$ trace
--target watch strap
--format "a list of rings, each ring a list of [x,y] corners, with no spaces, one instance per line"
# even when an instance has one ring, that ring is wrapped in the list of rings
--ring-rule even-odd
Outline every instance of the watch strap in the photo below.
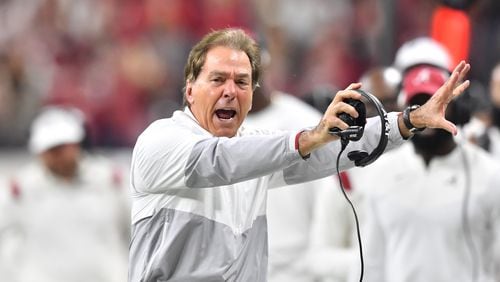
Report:
[[[403,121],[405,125],[411,133],[414,133],[423,131],[425,128],[426,127],[420,128],[418,128],[414,126],[411,122],[410,117],[410,112],[415,110],[421,106],[419,105],[414,105],[407,107],[403,112]]]

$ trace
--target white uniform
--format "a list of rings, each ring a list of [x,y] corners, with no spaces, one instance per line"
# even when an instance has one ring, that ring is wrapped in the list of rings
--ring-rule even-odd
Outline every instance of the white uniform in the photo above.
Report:
[[[127,193],[122,187],[119,171],[105,160],[94,157],[85,157],[79,165],[77,180],[71,183],[61,181],[48,172],[40,162],[33,163],[21,170],[11,180],[10,187],[4,187],[1,200],[0,233],[0,276],[2,281],[17,282],[35,281],[40,282],[124,282],[127,276],[127,255],[129,224],[128,214],[129,208]]]
[[[252,282],[267,281],[267,233],[266,204],[267,188],[299,183],[332,175],[336,172],[335,159],[340,149],[340,142],[333,142],[313,152],[307,160],[302,159],[296,148],[297,132],[271,132],[240,129],[235,138],[214,137],[200,126],[189,110],[176,111],[171,118],[159,120],[150,125],[139,137],[133,152],[131,170],[132,214],[132,237],[129,262],[129,281],[139,282],[166,281],[225,281]],[[379,144],[380,127],[378,119],[370,119],[367,124],[364,138],[359,142],[350,142],[347,151],[356,149],[370,151]],[[389,148],[399,145],[403,140],[399,132],[396,114],[389,114]],[[340,169],[352,168],[353,164],[345,155],[340,162]]]
[[[442,282],[472,282],[473,264],[477,263],[478,282],[494,281],[494,265],[498,263],[498,257],[494,250],[498,245],[500,238],[500,165],[485,152],[479,148],[469,144],[460,145],[451,153],[446,156],[433,158],[427,168],[421,157],[415,153],[413,145],[409,143],[386,154],[365,171],[365,179],[370,188],[366,190],[366,224],[362,228],[365,244],[366,282],[425,282],[429,281]],[[466,190],[470,190],[467,202],[468,220],[463,223],[464,197]],[[467,241],[471,236],[473,241],[471,246]]]
[[[337,176],[335,175],[320,180],[268,190],[267,213],[269,236],[269,282],[345,281],[349,268],[350,262],[356,255],[349,246],[351,235],[345,230],[350,230],[350,220],[354,220],[338,184]],[[245,127],[281,130],[290,130],[303,128],[318,124],[322,116],[319,111],[298,99],[290,95],[278,92],[273,92],[270,105],[258,112],[249,114],[244,123]]]

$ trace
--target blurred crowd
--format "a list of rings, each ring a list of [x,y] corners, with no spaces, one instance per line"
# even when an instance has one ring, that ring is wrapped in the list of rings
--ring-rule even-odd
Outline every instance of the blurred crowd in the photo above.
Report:
[[[362,73],[372,66],[391,63],[396,49],[405,41],[428,33],[433,10],[442,1],[436,0],[415,1],[405,0],[332,0],[294,1],[274,0],[192,0],[188,1],[172,0],[41,0],[21,1],[7,0],[0,3],[0,147],[21,147],[26,145],[29,124],[40,108],[46,105],[72,105],[84,112],[89,133],[89,144],[108,147],[131,147],[137,136],[152,120],[169,115],[182,105],[183,65],[192,44],[208,31],[223,27],[241,27],[253,34],[273,59],[267,72],[271,86],[305,99],[314,93],[344,88],[352,81],[357,81]],[[471,77],[485,86],[494,62],[499,59],[499,3],[493,0],[482,0],[470,6],[469,11],[472,21],[472,34],[470,60],[472,66]]]
[[[462,3],[471,23],[468,60],[472,67],[468,77],[472,82],[466,104],[470,106],[470,118],[463,122],[459,137],[478,145],[500,161],[500,2],[496,0],[458,1],[426,0],[248,0],[6,0],[0,2],[0,150],[28,150],[35,156],[32,164],[9,175],[0,170],[0,193],[0,209],[6,209],[0,215],[0,259],[16,262],[8,251],[12,243],[4,239],[26,240],[25,256],[45,253],[38,247],[40,234],[51,238],[59,234],[81,233],[80,229],[67,228],[66,224],[83,220],[82,231],[90,228],[87,245],[97,246],[94,253],[116,255],[106,271],[95,271],[95,278],[81,277],[82,281],[123,281],[126,269],[128,222],[124,224],[122,216],[130,213],[126,199],[127,169],[117,170],[115,165],[86,153],[88,147],[131,149],[138,135],[155,119],[167,117],[182,107],[183,69],[190,48],[208,31],[226,27],[240,27],[249,32],[262,46],[265,76],[254,96],[254,107],[248,122],[282,129],[293,128],[319,118],[335,92],[361,80],[364,89],[376,95],[388,111],[402,111],[402,105],[398,98],[406,70],[415,65],[433,65],[441,70],[450,68],[424,60],[403,67],[398,64],[397,54],[405,44],[414,39],[429,36],[434,10],[444,2]],[[270,252],[271,281],[308,281],[306,277],[316,277],[320,281],[355,281],[359,276],[358,252],[351,212],[343,202],[336,177],[309,184],[293,190],[269,192]],[[368,208],[363,202],[372,200],[387,187],[375,188],[381,174],[393,169],[383,167],[388,161],[381,160],[379,165],[362,170],[356,169],[342,174],[347,192],[360,207],[361,221],[369,219]],[[53,122],[55,127],[38,136],[35,117],[53,107],[64,106],[78,113],[77,122],[64,129],[66,117]],[[28,275],[40,276],[37,259],[24,266]],[[20,269],[7,264],[0,264],[0,275],[11,272]],[[80,259],[91,267],[99,262],[89,256]],[[48,281],[68,281],[55,266],[61,280],[47,276]],[[333,189],[314,188],[316,193],[307,193],[313,185],[323,185]],[[37,199],[46,192],[51,206]],[[33,224],[37,216],[52,224]],[[72,195],[66,194],[67,187],[80,189]],[[53,213],[68,215],[52,221]],[[111,241],[119,239],[119,244],[111,245],[101,238]],[[489,224],[500,231],[498,220]],[[419,54],[438,55],[429,49]],[[304,212],[298,211],[295,201],[300,202]],[[496,198],[491,197],[492,206],[497,206]],[[36,203],[46,214],[33,207]],[[74,266],[68,263],[68,275]],[[114,268],[114,276],[105,277]],[[63,172],[70,167],[69,176]],[[375,193],[366,193],[372,187]],[[104,230],[109,238],[101,236]],[[118,167],[128,167],[128,162]]]

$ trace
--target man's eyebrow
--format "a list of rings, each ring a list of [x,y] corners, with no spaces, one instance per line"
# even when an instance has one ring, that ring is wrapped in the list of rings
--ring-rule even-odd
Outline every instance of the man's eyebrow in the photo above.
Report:
[[[229,74],[228,72],[220,71],[211,71],[209,74],[209,76],[225,76],[223,77],[229,76]],[[236,73],[235,77],[238,78],[250,78],[250,74],[246,73]]]
[[[227,76],[228,74],[227,72],[219,71],[211,71],[209,74],[209,76]]]
[[[250,74],[246,73],[238,73],[234,76],[236,76],[236,78],[241,78],[239,79],[244,78],[250,78]]]

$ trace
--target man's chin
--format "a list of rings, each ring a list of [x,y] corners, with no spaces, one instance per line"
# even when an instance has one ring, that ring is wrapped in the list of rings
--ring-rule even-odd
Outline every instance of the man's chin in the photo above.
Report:
[[[210,132],[215,136],[218,137],[234,137],[236,134],[238,129],[239,128],[235,126],[231,127],[219,127],[221,126],[214,128],[215,129]]]
[[[213,129],[211,133],[215,136],[220,137],[231,137],[235,136],[239,127],[238,121],[233,118],[229,120],[216,120],[213,125]]]
[[[217,130],[214,134],[214,136],[219,137],[229,137],[227,138],[233,137],[235,136],[237,131],[235,130],[228,130],[222,129],[224,130]]]

